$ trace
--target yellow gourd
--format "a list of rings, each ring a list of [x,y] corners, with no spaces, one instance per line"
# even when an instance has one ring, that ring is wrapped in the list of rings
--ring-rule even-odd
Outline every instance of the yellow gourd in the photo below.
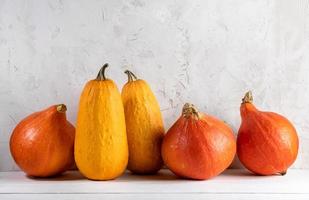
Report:
[[[113,179],[121,175],[126,168],[128,160],[128,149],[124,111],[120,93],[115,83],[111,80],[106,78],[104,74],[105,70],[108,66],[106,63],[101,69],[96,79],[89,81],[84,88],[80,98],[79,108],[77,120],[75,144],[75,160],[78,168],[83,175],[92,180],[108,180]]]
[[[161,149],[161,145],[164,134],[164,130],[162,118],[158,102],[155,97],[148,84],[144,80],[138,79],[136,77],[133,73],[128,70],[124,72],[128,75],[128,81],[124,86],[122,90],[122,99],[124,106],[126,123],[129,151],[129,156],[128,169],[134,173],[139,174],[152,174],[157,172],[162,166]]]

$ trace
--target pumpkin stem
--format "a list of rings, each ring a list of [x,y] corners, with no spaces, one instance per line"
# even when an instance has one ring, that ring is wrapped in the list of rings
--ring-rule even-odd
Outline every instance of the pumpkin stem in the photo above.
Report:
[[[57,111],[61,113],[65,113],[67,110],[67,108],[65,104],[60,104],[56,106]]]
[[[197,109],[194,105],[189,103],[185,103],[185,105],[183,107],[182,111],[182,115],[187,118],[188,117],[192,115],[193,114],[196,118],[197,119],[201,118],[200,117],[200,115]]]
[[[126,73],[128,76],[128,82],[130,82],[136,80],[137,80],[137,78],[135,74],[128,70],[127,70],[123,73]]]
[[[96,80],[103,81],[101,80],[106,80],[105,73],[106,68],[109,66],[107,62],[106,64],[103,65],[100,70],[96,78]]]
[[[245,95],[243,99],[242,98],[242,103],[252,103],[253,102],[253,98],[252,93],[251,91],[248,91]]]
[[[285,171],[283,172],[278,173],[283,176],[286,175],[287,171]]]

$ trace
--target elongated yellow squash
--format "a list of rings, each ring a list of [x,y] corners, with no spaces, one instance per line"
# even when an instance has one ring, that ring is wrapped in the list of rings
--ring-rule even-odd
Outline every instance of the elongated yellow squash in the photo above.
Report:
[[[92,180],[108,180],[113,179],[121,175],[126,168],[128,160],[128,148],[126,132],[125,119],[124,111],[120,93],[115,83],[111,80],[105,77],[104,72],[108,65],[106,63],[101,69],[96,79],[88,82],[84,88],[80,98],[76,129],[75,146],[75,160],[78,168],[83,175]]]
[[[122,99],[124,106],[126,123],[129,151],[129,158],[128,169],[134,173],[139,174],[152,174],[157,172],[162,167],[161,148],[161,143],[164,136],[164,128],[159,105],[150,87],[144,80],[138,79],[136,77],[133,73],[127,70],[125,73],[128,75],[128,81],[124,86],[122,90]]]

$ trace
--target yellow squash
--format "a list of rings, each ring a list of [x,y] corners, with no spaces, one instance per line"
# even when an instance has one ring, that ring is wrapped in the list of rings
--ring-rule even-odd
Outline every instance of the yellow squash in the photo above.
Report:
[[[148,84],[144,80],[138,79],[136,77],[133,73],[128,70],[124,72],[128,75],[128,81],[122,89],[122,98],[124,106],[129,150],[129,158],[128,169],[134,173],[139,174],[150,174],[155,173],[162,167],[161,148],[161,143],[164,136],[164,130],[162,118],[158,102],[155,97]]]
[[[108,65],[106,63],[101,69],[96,79],[88,82],[85,87],[81,95],[77,120],[75,144],[75,160],[78,168],[83,175],[92,180],[108,180],[113,179],[121,175],[126,168],[128,160],[128,149],[124,111],[120,93],[117,87],[113,81],[105,78],[104,71]]]

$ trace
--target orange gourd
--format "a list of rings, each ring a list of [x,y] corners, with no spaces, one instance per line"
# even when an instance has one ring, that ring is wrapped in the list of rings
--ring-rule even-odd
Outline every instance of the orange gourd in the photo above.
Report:
[[[122,90],[122,98],[124,106],[129,149],[129,156],[128,169],[134,173],[139,174],[152,174],[157,172],[162,166],[163,162],[161,156],[161,145],[164,134],[163,122],[159,105],[149,85],[144,80],[138,79],[136,77],[133,73],[127,70],[126,72],[128,76],[128,81],[124,86]]]
[[[115,83],[111,80],[105,77],[105,69],[109,66],[106,63],[101,69],[96,79],[89,81],[84,88],[80,98],[76,129],[75,148],[75,160],[78,168],[83,175],[92,180],[107,180],[114,179],[122,174],[126,168],[128,160],[128,148],[126,132],[125,119],[124,111],[120,93]]]
[[[42,111],[33,113],[24,119],[17,125],[12,134],[10,140],[10,149],[12,156],[19,167],[29,176],[41,177],[45,177],[57,175],[69,169],[74,163],[73,147],[74,141],[75,129],[71,123],[66,120],[66,106],[62,104],[58,105],[52,106]]]
[[[259,111],[253,104],[253,100],[251,92],[247,92],[242,101],[240,109],[241,117],[242,121],[239,130],[237,140],[237,153],[241,162],[246,168],[255,173],[261,175],[269,175],[280,174],[284,175],[288,169],[296,159],[298,151],[298,137],[295,129],[291,123],[284,117],[276,113]]]
[[[177,175],[181,177],[193,179],[208,179],[218,175],[226,169],[232,162],[236,152],[236,142],[231,128],[222,121],[208,115],[201,113],[191,104],[186,104],[184,105],[181,117],[176,122],[168,131],[163,140],[162,149],[162,156],[167,167]]]

